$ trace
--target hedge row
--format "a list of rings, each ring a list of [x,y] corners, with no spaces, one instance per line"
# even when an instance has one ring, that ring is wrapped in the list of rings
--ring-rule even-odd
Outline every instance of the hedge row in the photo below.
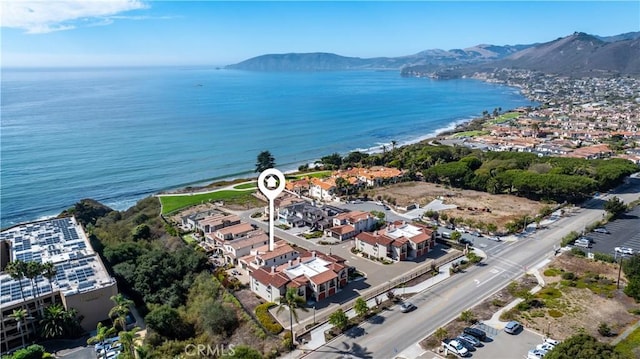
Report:
[[[276,304],[272,302],[268,302],[259,305],[256,307],[255,312],[257,318],[266,330],[273,334],[278,334],[283,331],[283,327],[275,320],[269,312],[268,309],[276,305]]]

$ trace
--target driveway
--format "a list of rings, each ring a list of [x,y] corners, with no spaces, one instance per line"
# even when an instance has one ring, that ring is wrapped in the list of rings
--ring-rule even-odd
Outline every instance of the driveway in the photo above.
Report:
[[[497,330],[493,327],[486,331],[493,341],[485,342],[483,347],[479,347],[476,351],[472,353],[472,357],[478,359],[488,359],[501,358],[505,357],[505,353],[510,353],[509,358],[526,358],[528,351],[535,348],[539,344],[543,342],[543,336],[527,329],[526,328],[515,335],[508,334],[501,330]]]

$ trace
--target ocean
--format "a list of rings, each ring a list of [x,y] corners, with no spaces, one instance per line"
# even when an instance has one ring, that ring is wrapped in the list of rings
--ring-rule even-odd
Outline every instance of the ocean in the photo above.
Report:
[[[399,145],[419,140],[498,107],[504,110],[532,104],[515,89],[468,79],[439,81],[422,78],[403,78],[395,71],[263,73],[209,68],[172,68],[64,69],[2,69],[1,88],[0,167],[1,227],[57,214],[82,198],[93,198],[115,209],[126,209],[142,198],[162,190],[207,183],[215,180],[252,176],[258,152],[268,149],[274,156],[279,169],[286,171],[335,152],[346,153],[353,150],[375,151],[395,140]]]

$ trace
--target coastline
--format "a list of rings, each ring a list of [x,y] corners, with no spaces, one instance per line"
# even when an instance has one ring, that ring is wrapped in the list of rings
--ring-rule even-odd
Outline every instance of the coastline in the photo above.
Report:
[[[342,155],[355,151],[371,154],[383,153],[382,145],[390,150],[394,141],[396,148],[429,141],[450,132],[463,130],[466,125],[473,122],[487,103],[493,103],[491,97],[482,97],[483,101],[479,101],[470,107],[461,103],[459,97],[452,96],[442,101],[450,106],[459,103],[458,107],[465,108],[462,112],[453,108],[442,111],[427,109],[412,108],[414,121],[405,126],[403,122],[396,121],[395,128],[403,128],[399,131],[385,130],[385,126],[373,127],[367,132],[366,126],[347,129],[356,137],[362,137],[361,141],[351,141],[343,136],[333,146],[332,137],[324,140],[325,145],[316,147],[316,151],[298,153],[287,148],[288,152],[268,146],[264,147],[275,154],[279,170],[288,173],[296,173],[299,165],[312,164],[320,158],[336,152]],[[83,198],[93,198],[116,210],[125,210],[132,207],[141,199],[161,193],[189,192],[217,188],[229,183],[253,179],[257,177],[252,168],[255,157],[248,152],[245,156],[237,160],[236,165],[231,167],[229,172],[225,173],[224,166],[217,167],[215,162],[210,162],[210,166],[214,167],[213,177],[198,176],[197,173],[206,174],[201,169],[190,177],[182,175],[165,175],[149,181],[150,185],[119,188],[113,187],[114,191],[109,191],[109,186],[116,186],[117,182],[100,183],[94,178],[93,188],[100,188],[96,191],[85,191],[78,187],[78,191],[69,192],[70,195],[59,196],[62,201],[45,201],[40,204],[36,201],[31,201],[29,206],[19,206],[14,212],[7,208],[5,226],[53,216],[70,207]],[[518,102],[525,102],[525,97],[519,94],[520,101],[511,102],[503,101],[499,95],[494,100],[502,103],[505,108],[519,107]],[[428,88],[423,86],[422,81],[402,81],[408,83],[408,88]],[[386,121],[394,121],[395,112],[389,111],[374,116],[386,116]],[[499,87],[512,89],[494,92],[515,93],[512,86],[500,84]],[[398,100],[406,101],[406,98],[394,98],[392,103],[398,104]],[[466,79],[475,82],[487,82],[477,79]],[[396,113],[401,116],[404,110],[400,110]],[[365,76],[358,72],[359,77]],[[236,157],[227,157],[232,160]],[[199,160],[204,156],[200,155]]]

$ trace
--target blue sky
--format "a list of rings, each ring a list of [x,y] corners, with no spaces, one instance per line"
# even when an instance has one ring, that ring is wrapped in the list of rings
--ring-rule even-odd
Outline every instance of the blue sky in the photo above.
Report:
[[[2,66],[108,66],[141,65],[224,65],[267,53],[308,52],[331,52],[346,56],[368,57],[409,55],[428,49],[464,48],[483,43],[500,45],[545,42],[579,31],[605,36],[640,30],[640,1],[606,2],[579,1],[561,2],[523,1],[508,2],[490,1],[447,2],[424,1],[398,2],[367,1],[299,2],[142,1],[136,0],[85,1],[71,0],[66,2],[2,0]]]

